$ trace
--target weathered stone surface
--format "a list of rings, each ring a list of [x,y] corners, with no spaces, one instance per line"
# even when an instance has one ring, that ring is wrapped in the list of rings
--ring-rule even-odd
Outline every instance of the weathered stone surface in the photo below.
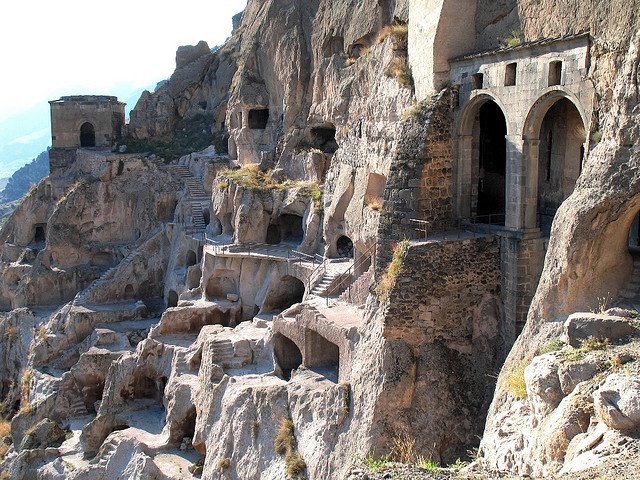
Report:
[[[614,374],[609,376],[601,386],[593,393],[594,402],[594,406],[598,419],[611,428],[622,431],[635,429],[640,425],[640,382],[638,379],[618,374]]]
[[[611,316],[604,314],[593,314],[577,313],[569,316],[564,325],[564,336],[563,340],[568,344],[574,347],[579,347],[582,340],[592,337],[598,339],[607,339],[612,341],[616,341],[623,337],[637,334],[638,330],[627,318]]]

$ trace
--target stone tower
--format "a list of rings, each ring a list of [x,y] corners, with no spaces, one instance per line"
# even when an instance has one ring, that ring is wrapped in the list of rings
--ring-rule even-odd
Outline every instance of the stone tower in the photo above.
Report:
[[[79,148],[89,148],[106,149],[110,148],[122,137],[125,124],[125,103],[119,102],[116,96],[81,95],[83,96],[64,96],[57,100],[50,101],[51,114],[52,148],[50,152],[50,165],[51,173],[70,164],[75,159],[75,151]]]

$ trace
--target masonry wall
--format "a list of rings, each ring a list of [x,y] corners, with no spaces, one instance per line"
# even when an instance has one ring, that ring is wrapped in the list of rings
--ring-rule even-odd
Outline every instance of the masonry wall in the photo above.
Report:
[[[413,344],[430,343],[441,341],[458,345],[470,339],[477,307],[481,304],[485,295],[499,296],[501,288],[500,242],[496,236],[483,236],[476,239],[427,242],[411,246],[404,261],[402,272],[390,294],[389,304],[385,317],[385,337],[402,339]]]
[[[415,451],[429,452],[429,457],[441,462],[451,462],[476,445],[484,427],[484,420],[494,389],[494,377],[506,357],[513,334],[509,325],[505,324],[500,296],[501,284],[500,238],[496,236],[483,236],[465,240],[435,241],[412,244],[405,257],[402,270],[383,313],[378,316],[387,345],[398,356],[388,362],[402,362],[402,374],[390,377],[379,402],[382,417],[379,423],[392,432],[405,432],[416,440]]]
[[[451,96],[447,89],[407,113],[405,131],[390,169],[384,194],[385,208],[381,213],[378,234],[378,254],[379,264],[376,268],[378,272],[385,267],[391,257],[393,244],[406,238],[411,239],[420,236],[409,219],[418,219],[428,221],[430,233],[447,230],[452,224],[453,202],[452,196],[453,184],[453,172]]]

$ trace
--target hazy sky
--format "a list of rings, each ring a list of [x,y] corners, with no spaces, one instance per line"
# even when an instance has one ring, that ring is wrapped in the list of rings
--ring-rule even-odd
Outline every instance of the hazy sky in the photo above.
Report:
[[[0,59],[2,67],[0,77],[0,121],[40,103],[56,98],[62,94],[77,93],[109,94],[118,86],[144,87],[169,76],[175,67],[175,51],[178,46],[206,40],[211,48],[223,42],[231,30],[231,17],[242,10],[247,0],[183,0],[172,2],[161,2],[145,0],[112,0],[108,1],[68,0],[33,0],[29,1],[1,1],[0,6]]]

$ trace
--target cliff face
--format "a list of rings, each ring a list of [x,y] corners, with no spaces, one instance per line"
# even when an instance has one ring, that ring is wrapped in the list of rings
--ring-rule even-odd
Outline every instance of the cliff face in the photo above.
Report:
[[[182,478],[277,479],[302,475],[315,479],[343,477],[356,457],[387,455],[409,462],[423,456],[445,464],[464,456],[484,430],[479,466],[536,475],[570,472],[616,458],[616,444],[636,448],[638,351],[632,319],[639,274],[628,241],[640,204],[640,185],[636,153],[639,36],[633,3],[498,1],[273,1],[250,0],[230,39],[213,54],[205,43],[178,48],[175,74],[154,93],[144,92],[131,115],[130,138],[150,144],[190,135],[188,125],[207,125],[201,136],[228,140],[228,152],[209,148],[168,163],[154,156],[78,150],[76,162],[37,185],[0,232],[0,313],[1,396],[11,415],[12,446],[3,465],[11,478]],[[542,91],[533,108],[559,95],[595,113],[571,135],[583,136],[584,161],[575,189],[556,214],[548,245],[536,225],[515,225],[510,209],[502,211],[503,225],[477,224],[478,191],[504,172],[464,164],[505,139],[487,134],[485,102],[512,113],[527,102],[521,91]],[[559,155],[549,140],[516,132],[517,119],[506,124],[507,175],[515,165],[525,165],[503,189],[538,186],[538,174],[521,159],[547,141],[549,158]],[[494,380],[517,334],[514,301],[528,303],[536,268],[521,259],[534,248],[547,249],[544,269],[523,330],[507,359],[494,393]],[[561,37],[589,31],[584,65],[563,55]],[[510,86],[505,74],[510,54],[524,65]],[[605,296],[620,307],[598,315],[574,312],[597,309]],[[510,201],[524,212],[530,191],[523,188]],[[568,87],[572,67],[585,87],[575,95]],[[468,56],[506,42],[514,44],[491,54]],[[549,65],[559,62],[564,71],[552,83]],[[477,68],[456,76],[466,62],[477,62]]]

